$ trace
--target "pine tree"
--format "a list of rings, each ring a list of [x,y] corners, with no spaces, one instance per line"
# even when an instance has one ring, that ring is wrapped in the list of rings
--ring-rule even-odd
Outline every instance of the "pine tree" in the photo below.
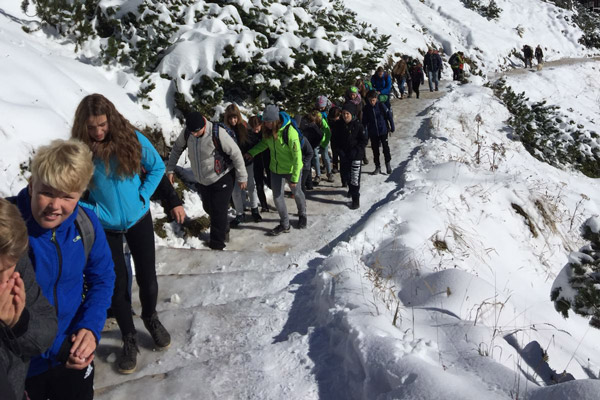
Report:
[[[589,324],[600,330],[600,218],[592,217],[585,222],[581,230],[583,238],[591,242],[576,252],[571,253],[568,264],[563,269],[554,283],[551,293],[551,299],[555,305],[555,309],[567,319],[570,310],[585,317],[591,317]]]

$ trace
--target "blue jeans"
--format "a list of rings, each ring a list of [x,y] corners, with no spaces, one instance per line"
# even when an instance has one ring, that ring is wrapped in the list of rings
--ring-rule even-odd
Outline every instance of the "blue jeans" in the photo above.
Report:
[[[428,80],[430,91],[432,91],[434,90],[433,83],[435,83],[435,90],[438,90],[438,82],[439,84],[438,76],[438,72],[437,70],[433,71],[429,70],[427,73],[428,77]]]
[[[314,150],[315,154],[313,158],[313,165],[316,172],[316,176],[321,176],[321,169],[320,165],[319,154],[321,154],[321,157],[328,175],[331,174],[332,167],[331,162],[329,155],[328,149],[326,147],[325,149],[318,145]]]

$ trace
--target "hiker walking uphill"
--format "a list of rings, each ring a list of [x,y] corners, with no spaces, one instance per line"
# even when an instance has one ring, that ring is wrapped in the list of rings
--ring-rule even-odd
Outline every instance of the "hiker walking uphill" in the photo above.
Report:
[[[237,105],[233,103],[226,107],[225,111],[224,120],[225,126],[229,128],[235,133],[241,153],[243,154],[259,142],[261,138],[257,135],[250,135],[245,122]],[[247,176],[247,186],[246,190],[250,201],[251,212],[254,222],[260,222],[262,219],[258,209],[258,203],[259,201],[254,178],[254,171],[253,160],[245,161]],[[232,198],[236,212],[236,218],[230,222],[230,227],[235,228],[245,221],[243,191],[239,185],[234,185]]]
[[[524,58],[525,66],[525,68],[530,67],[532,67],[533,52],[532,48],[528,45],[524,45],[522,49]]]
[[[264,189],[265,183],[270,189],[270,169],[269,171],[270,154],[269,150],[266,150],[253,159],[254,177],[257,193],[261,206],[261,212],[269,212],[269,206],[266,199],[266,195]],[[248,124],[249,126],[248,135],[254,135],[257,142],[262,141],[263,122],[257,115],[254,115],[249,118]]]
[[[136,280],[138,284],[144,325],[158,348],[167,348],[171,341],[170,335],[160,321],[156,309],[158,294],[158,284],[156,274],[154,232],[150,206],[150,200],[164,174],[164,163],[148,139],[117,111],[113,103],[100,94],[93,94],[83,98],[76,110],[71,136],[85,142],[93,152],[95,169],[89,189],[89,197],[81,201],[83,205],[95,211],[104,228],[113,259],[116,276],[111,308],[115,316],[123,337],[123,348],[118,364],[118,371],[125,374],[134,372],[137,364],[137,333],[133,322],[131,299],[128,292],[129,284],[128,272],[124,255],[123,241],[125,236],[135,264]]]
[[[543,59],[544,55],[540,45],[537,45],[536,49],[535,50],[535,57],[537,61],[538,66],[539,65],[543,63]]]
[[[424,72],[427,74],[430,92],[437,91],[439,90],[439,76],[442,70],[442,60],[437,50],[429,49],[424,58],[423,64],[424,68]]]
[[[311,170],[311,165],[314,165],[318,176],[320,169],[320,163],[317,157],[319,153],[319,149],[323,138],[322,124],[323,118],[321,112],[317,110],[313,110],[309,114],[302,118],[300,126],[304,139],[310,146],[313,150],[313,156],[310,161],[310,165],[306,163],[307,158],[306,151],[303,149],[303,158],[302,187],[303,191],[308,190],[312,190],[313,186]]]
[[[298,209],[299,218],[297,226],[299,229],[306,228],[307,224],[305,196],[301,189],[302,157],[301,145],[298,131],[292,125],[289,115],[279,112],[279,108],[275,105],[268,105],[265,109],[262,116],[265,129],[262,140],[243,157],[255,157],[263,151],[269,148],[271,157],[270,161],[271,183],[274,201],[280,217],[280,223],[268,233],[273,236],[289,232],[290,224],[284,197],[284,183],[288,182]]]
[[[407,56],[403,55],[399,61],[395,64],[392,70],[392,77],[396,80],[400,93],[400,99],[404,98],[405,89],[407,81],[409,78],[409,74],[407,60]]]
[[[391,108],[390,98],[392,89],[392,79],[390,75],[386,72],[385,72],[383,67],[379,66],[377,69],[375,74],[371,77],[371,81],[373,89],[377,91],[379,96],[379,100],[385,104],[389,108]],[[362,113],[362,110],[358,111]]]
[[[223,250],[228,240],[229,228],[227,210],[236,180],[242,190],[246,189],[248,176],[242,154],[235,141],[226,130],[224,126],[206,120],[204,116],[198,112],[193,112],[187,115],[185,129],[174,142],[167,165],[167,174],[172,184],[174,183],[174,171],[182,152],[187,148],[194,177],[198,183],[197,187],[201,197],[203,208],[210,218],[210,239],[208,245],[212,250]]]
[[[419,61],[415,59],[410,69],[411,78],[412,82],[412,87],[417,99],[419,98],[420,94],[419,88],[421,84],[424,84],[424,75],[422,66]]]
[[[450,65],[453,72],[453,81],[460,81],[463,79],[464,57],[463,53],[459,51],[452,54],[449,60]]]
[[[315,105],[315,110],[320,112],[321,116],[320,125],[319,125],[323,135],[320,144],[316,147],[311,140],[311,144],[314,152],[313,163],[316,172],[315,183],[319,184],[320,180],[321,171],[319,157],[320,155],[326,170],[327,182],[333,182],[332,162],[329,156],[329,144],[331,136],[331,131],[328,122],[328,113],[332,104],[326,96],[321,95],[317,97]]]
[[[367,139],[362,125],[356,117],[356,108],[352,103],[346,103],[343,107],[342,112],[342,116],[332,127],[332,147],[336,149],[340,157],[342,186],[349,187],[348,195],[352,198],[352,202],[349,207],[352,209],[358,209],[360,205],[360,191],[361,161],[365,155],[365,148],[367,144]]]
[[[390,111],[383,103],[379,102],[376,91],[370,91],[367,95],[367,101],[363,111],[363,124],[371,140],[375,168],[373,175],[381,174],[379,146],[381,145],[383,151],[386,170],[387,175],[391,173],[391,164],[390,166],[391,156],[388,141],[388,133],[395,131],[393,117]]]

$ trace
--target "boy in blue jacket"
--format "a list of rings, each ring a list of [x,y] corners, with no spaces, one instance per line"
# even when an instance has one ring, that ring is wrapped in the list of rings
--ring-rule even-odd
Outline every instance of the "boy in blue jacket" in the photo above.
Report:
[[[391,110],[378,100],[378,96],[376,90],[372,90],[367,93],[367,101],[363,109],[363,117],[362,121],[371,141],[372,149],[374,158],[375,168],[373,175],[381,174],[379,148],[381,144],[383,151],[387,175],[391,173],[391,156],[388,141],[388,132],[394,132],[395,128]]]
[[[30,245],[30,257],[36,272],[36,279],[44,295],[55,308],[58,321],[58,331],[51,348],[40,356],[32,359],[26,382],[26,390],[31,400],[44,399],[77,400],[93,398],[94,355],[106,317],[106,310],[110,306],[115,276],[111,253],[103,230],[95,214],[91,211],[78,207],[78,202],[93,173],[92,153],[84,143],[76,140],[55,140],[50,145],[39,148],[31,165],[32,174],[29,185],[18,194],[16,203],[27,225]]]

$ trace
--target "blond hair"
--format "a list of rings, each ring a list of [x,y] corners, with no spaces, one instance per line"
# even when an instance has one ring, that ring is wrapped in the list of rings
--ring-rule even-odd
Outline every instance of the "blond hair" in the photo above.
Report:
[[[64,140],[53,140],[49,145],[40,147],[32,161],[31,167],[32,179],[33,182],[40,182],[55,189],[66,193],[73,192],[82,192],[86,189],[94,171],[94,167],[92,159],[93,155],[92,152],[86,144],[76,139]]]
[[[0,198],[0,257],[5,257],[11,263],[16,263],[27,250],[28,246],[28,235],[26,226],[17,207],[5,199]]]

